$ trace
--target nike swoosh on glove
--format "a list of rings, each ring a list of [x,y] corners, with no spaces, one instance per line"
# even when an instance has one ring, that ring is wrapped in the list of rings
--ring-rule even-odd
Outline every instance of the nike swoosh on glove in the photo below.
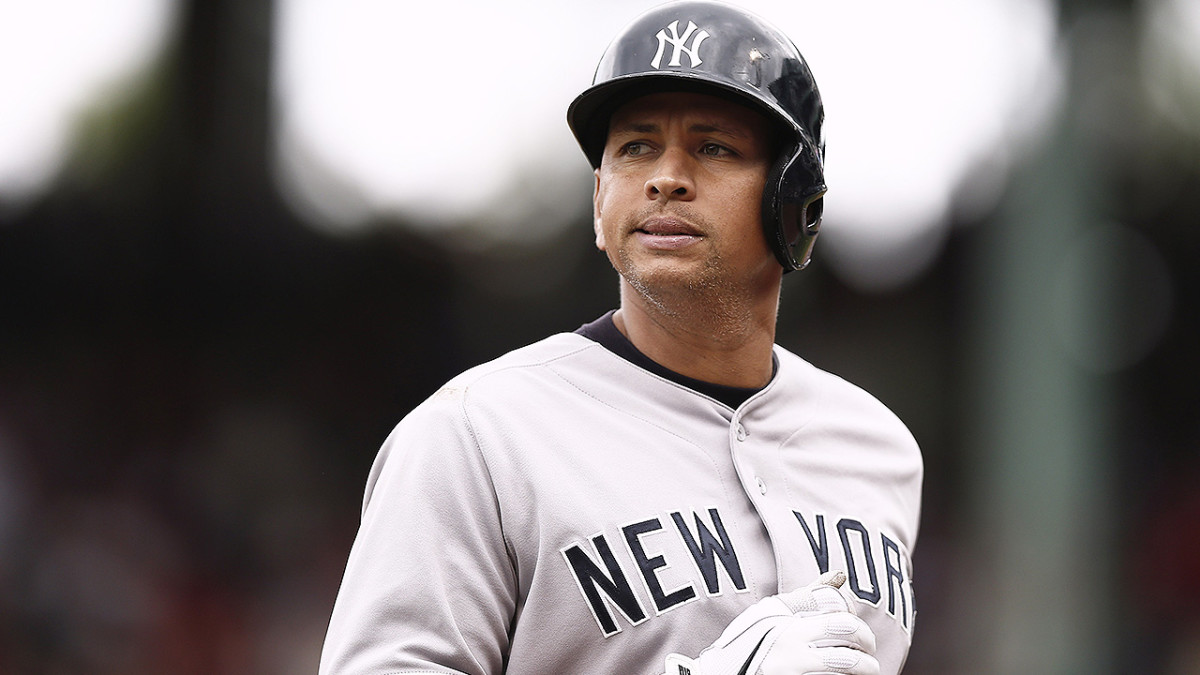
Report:
[[[873,632],[854,612],[854,600],[841,590],[846,578],[845,573],[837,570],[825,573],[808,586],[761,600],[736,617],[717,640],[694,660],[677,654],[670,654],[666,660],[666,675],[879,675],[879,665],[874,656],[876,644]]]

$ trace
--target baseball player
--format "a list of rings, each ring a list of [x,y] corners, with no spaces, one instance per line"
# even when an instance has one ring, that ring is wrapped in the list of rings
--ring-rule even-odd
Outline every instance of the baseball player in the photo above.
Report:
[[[911,557],[917,534],[922,468],[918,447],[905,425],[869,394],[773,343],[783,274],[806,266],[817,234],[823,194],[823,105],[809,68],[791,40],[755,16],[722,3],[687,1],[658,6],[638,18],[616,37],[600,61],[594,83],[569,106],[568,123],[595,170],[594,223],[596,242],[620,276],[620,308],[573,332],[555,335],[460,374],[406,416],[386,440],[368,477],[361,520],[323,648],[322,674],[464,673],[475,675],[717,675],[829,673],[894,675],[902,670],[916,618]]]

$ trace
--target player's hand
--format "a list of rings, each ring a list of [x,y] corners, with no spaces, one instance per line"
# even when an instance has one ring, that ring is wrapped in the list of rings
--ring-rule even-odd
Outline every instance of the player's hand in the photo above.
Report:
[[[675,654],[666,658],[666,675],[879,675],[879,665],[874,656],[876,645],[872,630],[855,614],[853,601],[839,589],[845,582],[845,573],[832,570],[801,589],[763,599],[735,618],[717,640],[694,660]]]

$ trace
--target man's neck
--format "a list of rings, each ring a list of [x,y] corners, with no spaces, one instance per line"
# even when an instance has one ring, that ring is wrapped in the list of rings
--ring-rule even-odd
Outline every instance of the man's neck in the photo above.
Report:
[[[779,296],[741,304],[735,308],[726,307],[719,311],[703,303],[691,303],[687,306],[666,310],[647,301],[622,282],[621,308],[614,316],[614,324],[641,352],[663,366],[688,377],[710,383],[743,388],[757,388],[767,385],[772,375],[772,356]]]

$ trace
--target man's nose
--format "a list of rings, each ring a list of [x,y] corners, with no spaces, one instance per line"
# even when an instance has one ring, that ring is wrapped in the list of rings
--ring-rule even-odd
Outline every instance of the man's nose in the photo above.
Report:
[[[690,159],[683,150],[673,148],[664,152],[656,164],[652,177],[645,182],[645,192],[647,197],[652,200],[663,199],[667,200],[674,199],[689,200],[695,197],[695,187],[691,172]]]

